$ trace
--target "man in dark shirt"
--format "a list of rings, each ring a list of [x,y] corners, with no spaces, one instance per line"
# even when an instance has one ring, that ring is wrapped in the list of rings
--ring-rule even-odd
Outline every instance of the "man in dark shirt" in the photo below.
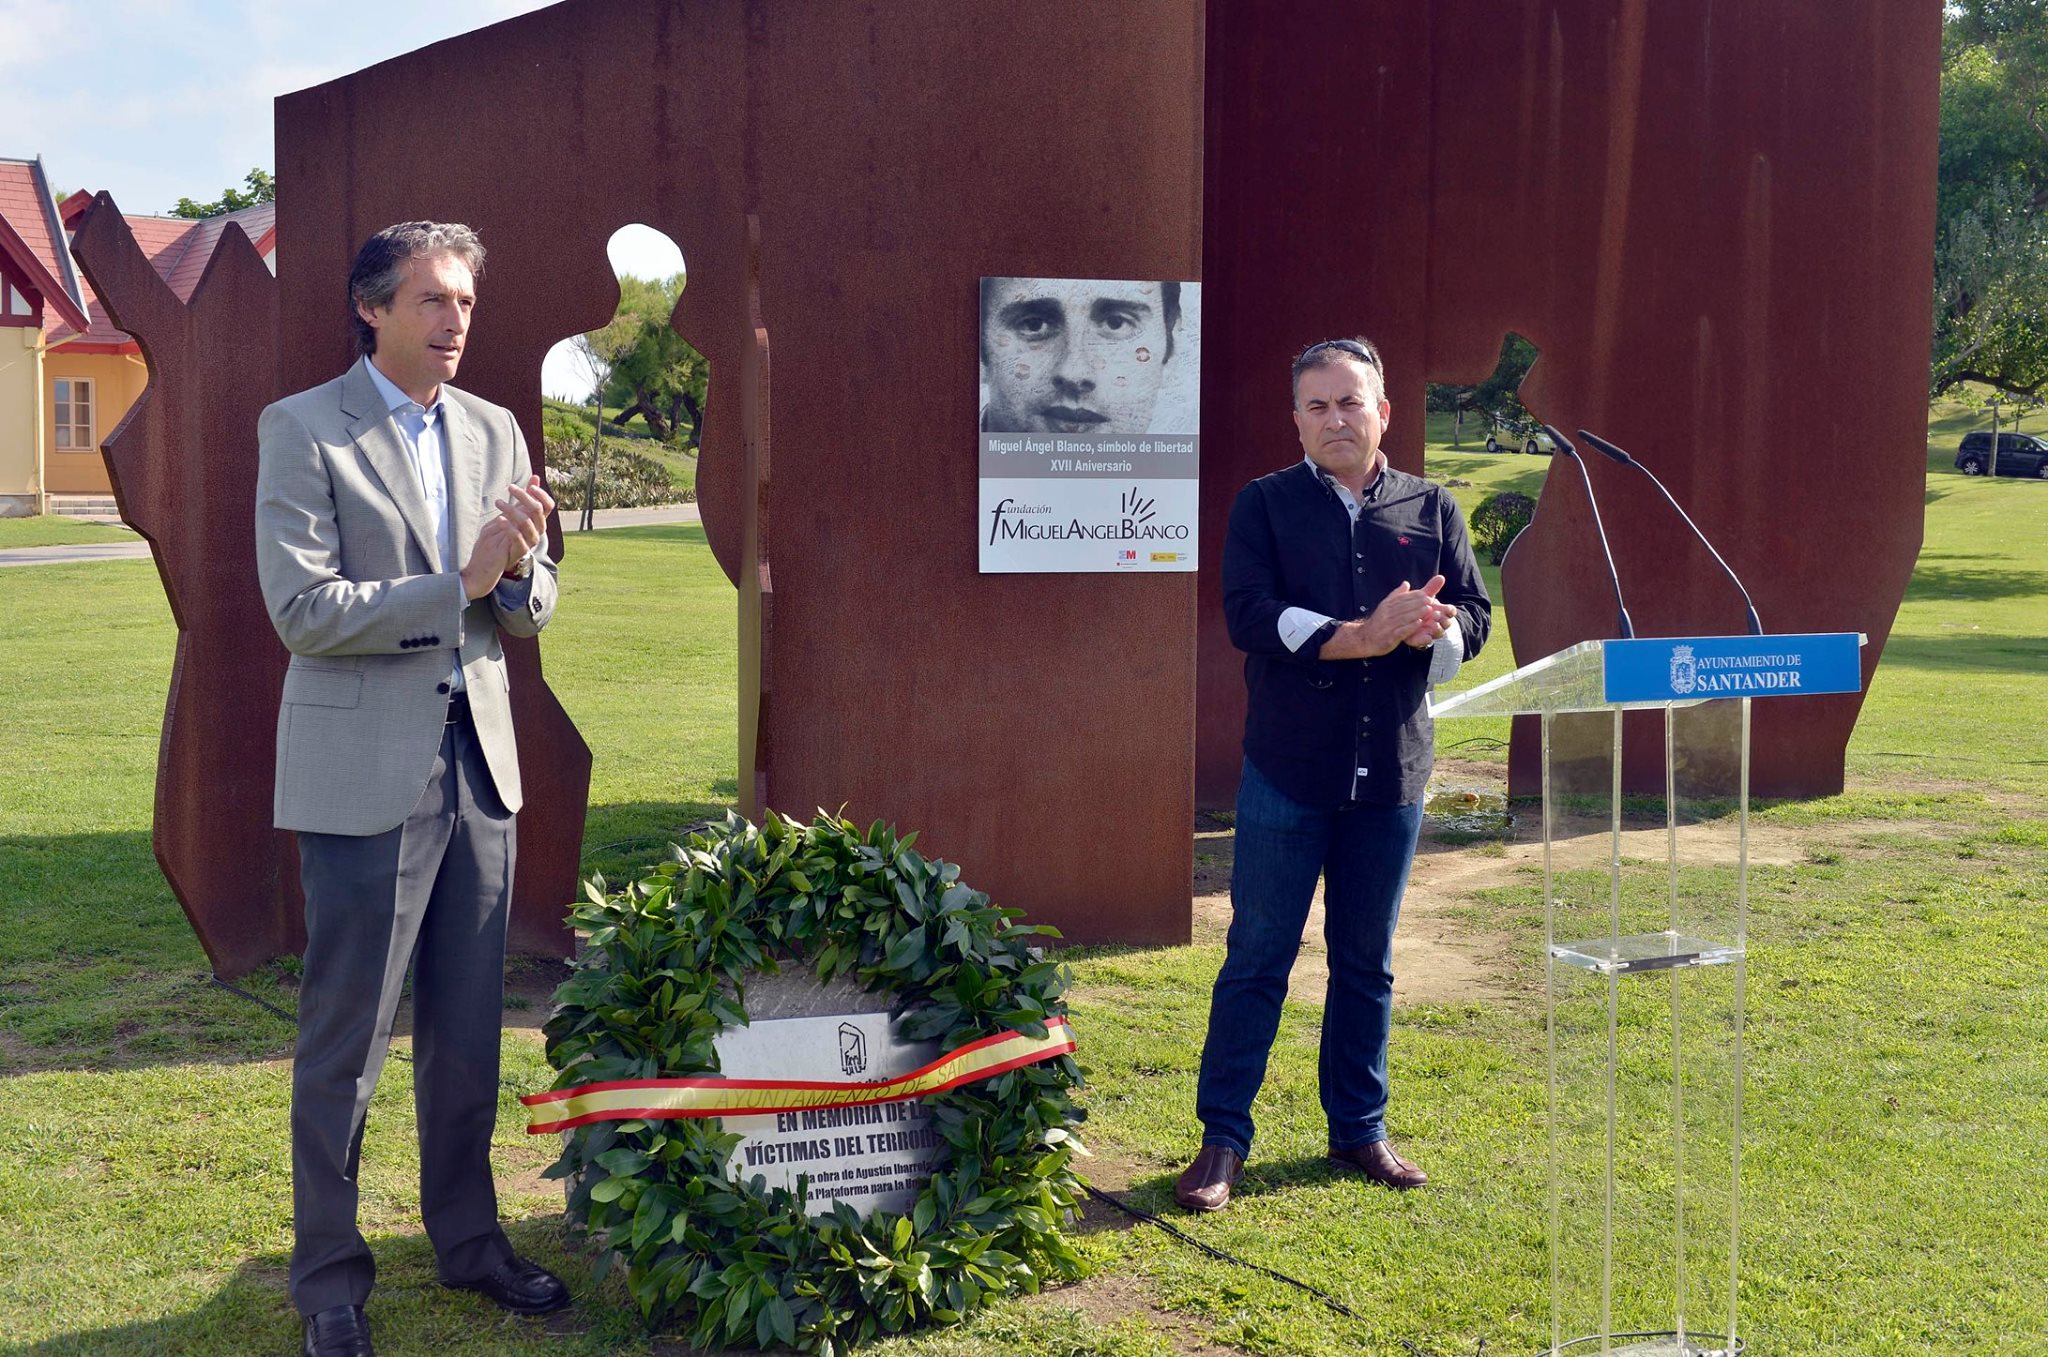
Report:
[[[1417,836],[1434,740],[1425,695],[1484,645],[1492,610],[1457,506],[1446,490],[1390,467],[1378,447],[1390,413],[1380,356],[1363,338],[1312,344],[1294,361],[1294,419],[1305,459],[1245,486],[1232,509],[1223,560],[1223,601],[1232,642],[1245,652],[1249,693],[1226,959],[1214,989],[1197,1097],[1204,1147],[1177,1184],[1176,1199],[1187,1209],[1209,1211],[1225,1206],[1253,1141],[1251,1105],[1260,1084],[1318,877],[1323,881],[1329,971],[1318,1075],[1332,1161],[1391,1188],[1417,1188],[1428,1176],[1391,1149],[1385,1127],[1392,940]]]

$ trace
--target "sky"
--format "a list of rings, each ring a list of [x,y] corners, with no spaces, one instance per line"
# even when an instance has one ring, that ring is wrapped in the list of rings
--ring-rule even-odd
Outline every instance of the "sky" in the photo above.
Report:
[[[0,156],[41,159],[59,197],[79,189],[104,190],[128,213],[166,214],[181,196],[211,202],[255,168],[274,170],[272,99],[444,39],[543,7],[543,0],[105,0],[0,0]],[[681,268],[681,255],[663,236],[643,228],[628,228],[614,241],[613,266],[646,277],[668,276]],[[549,394],[587,395],[588,383],[570,364],[556,360],[543,372]]]

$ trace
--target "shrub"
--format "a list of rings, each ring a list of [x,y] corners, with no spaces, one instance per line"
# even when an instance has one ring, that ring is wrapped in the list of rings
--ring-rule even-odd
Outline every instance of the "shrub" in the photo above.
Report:
[[[542,425],[544,439],[551,446],[557,443],[587,444],[591,423],[588,414],[563,403],[549,400],[543,402]]]
[[[543,438],[549,443],[566,442],[587,450],[593,419],[590,408],[544,397],[542,413]],[[628,429],[616,420],[616,410],[608,413],[604,426],[605,439],[646,440],[649,435],[644,429]]]
[[[1486,553],[1491,564],[1500,565],[1515,538],[1532,520],[1536,502],[1532,497],[1515,492],[1504,491],[1489,495],[1475,508],[1469,523],[1475,546]]]
[[[628,443],[608,441],[603,446],[596,486],[595,507],[601,509],[637,507],[694,502],[694,489],[674,485],[668,470],[658,462],[632,449]],[[581,443],[548,441],[546,452],[550,471],[549,486],[562,513],[580,513],[584,505],[590,454],[587,439]]]

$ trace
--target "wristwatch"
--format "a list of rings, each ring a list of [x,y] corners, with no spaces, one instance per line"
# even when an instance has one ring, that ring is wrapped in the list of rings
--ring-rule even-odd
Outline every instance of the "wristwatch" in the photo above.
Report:
[[[504,572],[502,578],[508,580],[525,580],[531,576],[533,568],[531,553],[523,556],[512,568]]]
[[[1321,647],[1335,635],[1341,625],[1335,618],[1326,620],[1311,633],[1304,648],[1311,657],[1319,656]]]

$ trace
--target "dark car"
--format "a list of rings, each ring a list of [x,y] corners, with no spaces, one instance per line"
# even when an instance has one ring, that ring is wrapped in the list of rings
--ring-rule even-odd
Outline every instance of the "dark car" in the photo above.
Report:
[[[1997,444],[1997,473],[2001,476],[2021,476],[2048,479],[2048,443],[2036,435],[2016,433],[2000,433]],[[1959,446],[1954,465],[1967,476],[1987,475],[1991,470],[1992,436],[1987,430],[1967,433]]]

